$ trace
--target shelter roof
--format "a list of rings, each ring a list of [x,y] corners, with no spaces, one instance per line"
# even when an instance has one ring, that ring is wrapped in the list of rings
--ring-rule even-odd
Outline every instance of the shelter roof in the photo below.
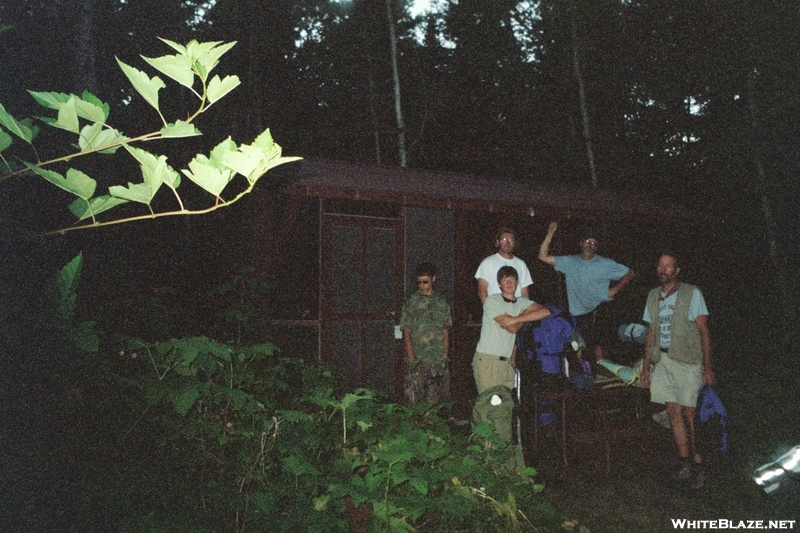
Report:
[[[687,221],[698,217],[695,213],[680,204],[657,202],[652,196],[634,191],[620,191],[572,185],[512,181],[506,178],[462,174],[361,163],[326,160],[307,159],[289,166],[295,174],[290,180],[289,190],[309,196],[444,207],[494,211],[524,211],[531,215],[552,211],[596,216],[602,214],[623,218],[639,218],[644,215]]]

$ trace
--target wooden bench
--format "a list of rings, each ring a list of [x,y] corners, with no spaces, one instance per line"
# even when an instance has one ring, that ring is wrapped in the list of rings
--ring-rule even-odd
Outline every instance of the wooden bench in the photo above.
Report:
[[[559,415],[559,424],[562,460],[565,467],[570,465],[570,444],[585,446],[602,445],[605,451],[607,470],[610,470],[611,446],[641,434],[644,425],[635,422],[643,419],[645,411],[644,407],[649,401],[649,391],[639,388],[626,386],[620,387],[615,386],[608,388],[597,387],[590,393],[580,393],[568,391],[557,393],[534,393],[532,414],[527,423],[533,425],[532,447],[535,454],[539,452],[540,415],[543,411],[541,402],[552,402]],[[581,409],[584,417],[576,416]]]

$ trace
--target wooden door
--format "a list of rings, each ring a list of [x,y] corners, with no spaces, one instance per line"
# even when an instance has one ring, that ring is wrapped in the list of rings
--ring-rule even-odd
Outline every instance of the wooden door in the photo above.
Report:
[[[395,400],[402,394],[402,356],[394,334],[402,306],[402,268],[403,248],[402,225],[400,220],[325,214],[322,223],[321,313],[323,333],[322,359],[333,365],[341,386],[346,390],[364,387],[384,391]]]

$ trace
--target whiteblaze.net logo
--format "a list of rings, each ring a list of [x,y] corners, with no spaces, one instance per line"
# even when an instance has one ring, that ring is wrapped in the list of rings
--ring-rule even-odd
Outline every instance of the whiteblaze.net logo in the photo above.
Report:
[[[734,529],[751,530],[766,529],[789,530],[793,529],[797,520],[730,520],[726,519],[708,520],[671,519],[672,525],[674,529],[685,530],[715,530]]]

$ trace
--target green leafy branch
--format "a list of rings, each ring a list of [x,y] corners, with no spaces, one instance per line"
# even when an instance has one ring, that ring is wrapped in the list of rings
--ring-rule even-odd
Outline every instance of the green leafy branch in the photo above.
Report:
[[[81,352],[97,353],[99,349],[99,340],[94,321],[80,321],[76,320],[77,304],[77,296],[76,291],[83,263],[83,257],[80,253],[58,271],[51,285],[51,294],[55,303],[54,316],[54,325],[63,330],[71,347]]]
[[[18,121],[0,103],[0,158],[7,172],[0,176],[0,181],[24,174],[35,174],[76,197],[68,207],[77,220],[75,225],[50,232],[55,233],[167,216],[204,214],[234,203],[250,192],[261,177],[269,170],[277,166],[300,158],[283,156],[281,148],[273,139],[268,128],[250,144],[238,145],[229,137],[214,147],[208,155],[197,154],[180,173],[167,163],[167,156],[154,154],[134,145],[155,140],[196,136],[202,134],[193,124],[194,120],[240,84],[238,76],[210,76],[222,56],[237,43],[199,42],[193,40],[185,46],[164,39],[160,39],[178,53],[155,58],[141,57],[146,63],[196,96],[199,101],[197,109],[184,120],[167,121],[159,106],[159,92],[167,86],[159,76],[151,77],[146,73],[117,59],[117,63],[136,91],[159,114],[162,124],[160,129],[130,138],[108,123],[110,106],[86,91],[81,95],[28,91],[39,105],[56,113],[56,117],[37,117],[45,125],[74,134],[77,151],[44,161],[40,160],[33,142],[40,130],[29,117]],[[107,194],[96,195],[98,182],[80,169],[69,167],[63,174],[54,169],[85,156],[96,154],[112,155],[121,147],[139,164],[142,182],[109,186]],[[210,207],[192,210],[186,208],[178,192],[181,181],[181,174],[212,196],[214,201]],[[127,202],[145,204],[148,214],[101,221],[97,216]],[[37,162],[33,163],[23,159],[8,160],[2,153],[12,145],[14,137],[21,139],[31,150]],[[151,203],[163,185],[177,198],[178,210],[155,212]],[[247,186],[233,198],[224,199],[223,192],[237,174],[246,178]]]

